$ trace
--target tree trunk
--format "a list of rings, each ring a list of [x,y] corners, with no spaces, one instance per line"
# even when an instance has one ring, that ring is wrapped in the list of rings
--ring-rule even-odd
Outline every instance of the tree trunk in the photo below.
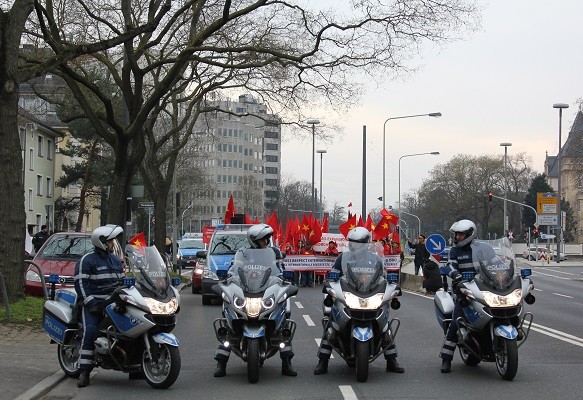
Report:
[[[89,182],[91,170],[91,166],[95,153],[97,146],[98,141],[94,140],[89,154],[87,164],[86,171],[84,177],[83,184],[80,195],[79,214],[75,229],[76,232],[80,232],[82,228],[82,223],[84,218],[86,206],[86,195],[87,189]]]

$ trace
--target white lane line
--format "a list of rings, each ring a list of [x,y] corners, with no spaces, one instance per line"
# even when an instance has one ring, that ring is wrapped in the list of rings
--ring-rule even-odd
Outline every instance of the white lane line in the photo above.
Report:
[[[541,272],[533,272],[533,276],[541,275],[550,277],[559,278],[557,279],[571,280],[571,278],[568,278],[555,275],[543,273]]]
[[[351,386],[347,385],[340,385],[339,388],[343,396],[344,400],[356,400],[359,398],[357,398],[355,393]]]
[[[309,315],[304,315],[302,316],[306,322],[308,326],[315,326],[315,324],[312,320]]]
[[[532,290],[537,291],[542,291],[540,292],[544,291],[541,289],[535,288]]]
[[[548,268],[541,268],[539,269],[543,269],[547,271],[554,272],[567,275],[571,275],[575,276],[578,274],[574,273],[566,272],[552,269]]]
[[[321,342],[321,338],[315,338],[315,340],[319,348]],[[334,356],[332,353],[330,357],[331,359],[334,358]]]
[[[572,299],[574,297],[570,296],[557,293],[553,293],[553,294],[561,297],[570,298]]]
[[[583,339],[570,334],[566,333],[547,327],[535,323],[531,323],[531,328],[532,330],[560,340],[570,343],[577,346],[583,347]],[[525,325],[526,323],[529,321],[525,321]]]
[[[298,301],[294,302],[296,304],[297,308],[302,309],[303,309],[303,304],[302,306],[301,302],[296,302]]]

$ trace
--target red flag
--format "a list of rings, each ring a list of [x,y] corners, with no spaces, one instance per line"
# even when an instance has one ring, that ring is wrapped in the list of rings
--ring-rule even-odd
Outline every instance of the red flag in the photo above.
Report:
[[[359,216],[358,222],[357,226],[361,227],[365,227],[365,225],[362,219],[362,216]]]
[[[352,207],[352,203],[351,201],[348,205],[348,207]]]
[[[325,214],[322,223],[322,233],[329,233],[329,229],[328,216],[326,215]]]
[[[317,218],[313,217],[312,222],[308,236],[308,241],[313,245],[319,243],[322,237],[322,233],[320,224]]]
[[[310,231],[312,222],[311,215],[308,218],[304,213],[301,224],[301,230],[300,228],[301,234],[307,235],[308,237],[308,235]]]
[[[247,213],[245,211],[244,216],[244,223],[247,224],[251,224],[253,223],[251,219]]]
[[[277,233],[279,229],[279,224],[277,216],[275,211],[273,211],[270,217],[266,220],[266,224],[267,224],[273,228],[275,237],[277,236]]]
[[[231,219],[234,215],[236,212],[234,205],[234,202],[232,194],[231,194],[228,202],[224,217],[224,223],[226,224],[231,223]]]
[[[254,224],[259,224],[260,222],[259,218],[256,216],[254,220],[251,222]]]
[[[144,234],[144,232],[140,232],[140,233],[130,239],[129,242],[132,245],[139,247],[147,246],[147,240]]]
[[[346,239],[350,230],[356,227],[356,215],[351,216],[346,222],[338,226],[340,231],[344,236]]]
[[[370,232],[372,232],[373,231],[375,227],[372,222],[372,219],[369,213],[367,216],[367,219],[364,225],[365,228]]]
[[[390,215],[390,212],[388,211],[384,208],[383,208],[380,210],[380,214],[383,216]]]
[[[390,219],[388,216],[384,215],[377,224],[374,230],[374,234],[375,234],[377,238],[384,238],[389,235],[390,227]]]

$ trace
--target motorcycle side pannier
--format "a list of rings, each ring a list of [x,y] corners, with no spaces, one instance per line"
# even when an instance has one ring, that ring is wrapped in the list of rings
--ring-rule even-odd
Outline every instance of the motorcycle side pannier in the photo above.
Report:
[[[59,343],[63,343],[65,338],[66,330],[77,328],[77,320],[73,313],[77,300],[77,296],[74,291],[63,289],[58,289],[55,294],[55,300],[48,300],[44,303],[43,312],[43,326],[48,335],[54,340]]]
[[[438,322],[442,327],[444,319],[451,320],[454,308],[454,304],[453,300],[451,296],[448,292],[444,291],[437,291],[434,297],[435,311]]]

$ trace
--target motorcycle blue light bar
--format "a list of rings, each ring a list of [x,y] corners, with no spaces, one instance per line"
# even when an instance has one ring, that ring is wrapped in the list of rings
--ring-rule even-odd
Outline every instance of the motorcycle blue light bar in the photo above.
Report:
[[[228,275],[228,268],[227,270],[223,270],[221,269],[216,271],[217,276],[222,279],[226,278]]]
[[[134,277],[127,277],[123,279],[123,282],[124,286],[129,286],[127,287],[134,286],[136,281]]]
[[[532,275],[532,269],[528,268],[525,268],[521,269],[521,276],[523,277],[527,277]]]
[[[398,274],[394,273],[390,273],[385,277],[387,277],[387,281],[390,283],[396,283],[398,280]]]
[[[176,277],[173,277],[171,282],[173,286],[177,286],[180,285],[181,281],[180,278]]]
[[[338,272],[334,272],[330,271],[329,273],[328,271],[327,278],[328,280],[337,281],[339,279],[340,275],[340,273]]]
[[[293,280],[294,274],[294,272],[292,271],[283,271],[283,278],[287,280]]]
[[[472,272],[464,272],[462,273],[462,277],[465,281],[466,280],[470,281],[474,279],[474,275],[476,275]]]
[[[50,274],[48,278],[48,283],[54,284],[59,283],[59,275],[55,274]]]
[[[446,270],[445,266],[441,266],[439,270],[439,272],[441,276],[445,276],[447,273],[446,274]]]

